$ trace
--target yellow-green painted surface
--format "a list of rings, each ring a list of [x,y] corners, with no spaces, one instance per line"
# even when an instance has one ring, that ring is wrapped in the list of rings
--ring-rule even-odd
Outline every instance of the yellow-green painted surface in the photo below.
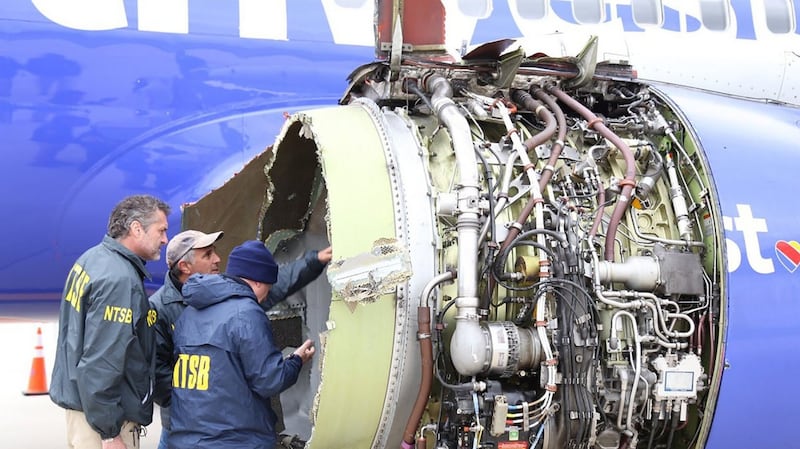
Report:
[[[375,436],[387,392],[395,323],[395,295],[390,294],[369,302],[348,303],[334,295],[329,316],[329,330],[323,341],[322,356],[317,362],[323,364],[322,378],[315,403],[314,427],[310,448],[369,448]],[[318,146],[328,191],[329,231],[335,260],[345,259],[371,250],[376,239],[395,238],[394,214],[391,188],[381,138],[367,112],[357,105],[341,108],[310,111],[297,117],[306,124]]]

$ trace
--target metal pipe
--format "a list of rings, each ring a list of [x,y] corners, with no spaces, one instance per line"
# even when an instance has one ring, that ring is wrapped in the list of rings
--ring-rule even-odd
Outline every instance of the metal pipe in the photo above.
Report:
[[[641,344],[642,340],[638,330],[636,318],[629,311],[619,310],[612,317],[612,325],[611,334],[615,335],[616,322],[619,317],[627,317],[631,322],[635,345],[635,364],[634,368],[635,372],[630,393],[630,398],[627,416],[626,419],[626,429],[633,429],[631,424],[633,411],[635,407],[635,397],[637,390],[639,378],[641,375]],[[620,414],[622,414],[622,410],[620,410]]]
[[[432,93],[431,102],[437,116],[447,129],[451,138],[460,177],[457,189],[457,209],[458,215],[456,225],[458,244],[458,295],[456,299],[456,328],[452,336],[450,348],[453,365],[460,374],[471,376],[480,373],[488,362],[488,352],[485,347],[485,339],[479,324],[477,288],[478,237],[480,232],[479,209],[479,178],[477,162],[468,122],[452,99],[452,87],[446,78],[437,74],[431,74],[423,78],[426,90]]]
[[[534,212],[534,224],[536,229],[544,229],[543,202],[542,194],[537,181],[534,167],[527,154],[528,149],[527,144],[523,144],[516,129],[513,125],[508,110],[502,102],[496,102],[494,105],[499,111],[515,149],[523,164],[523,169],[529,180],[531,199],[519,215],[516,222],[512,224],[507,235],[500,248],[499,253],[503,253],[510,245],[522,229],[522,223],[526,222],[532,211]],[[540,249],[539,253],[540,263],[540,277],[549,277],[549,262],[548,255]],[[552,120],[552,116],[541,103],[535,102],[538,104],[537,113],[548,114]],[[537,235],[537,243],[543,248],[546,244],[543,235]],[[521,92],[525,95],[530,99],[529,93]],[[540,137],[537,142],[541,139],[547,140],[545,137]],[[552,135],[551,131],[547,138]],[[537,136],[545,133],[541,132]]]
[[[678,222],[679,233],[682,239],[688,242],[692,240],[691,223],[689,216],[688,207],[681,187],[678,181],[677,170],[674,162],[670,154],[667,154],[666,163],[668,178],[670,185],[669,191],[675,215]]]
[[[469,125],[466,119],[462,116],[458,107],[452,99],[452,88],[446,78],[436,73],[424,79],[426,89],[432,93],[431,102],[437,116],[447,129],[451,138],[460,176],[457,191],[458,216],[456,224],[459,250],[458,261],[458,296],[477,297],[477,263],[479,223],[479,182],[478,163],[474,152]]]

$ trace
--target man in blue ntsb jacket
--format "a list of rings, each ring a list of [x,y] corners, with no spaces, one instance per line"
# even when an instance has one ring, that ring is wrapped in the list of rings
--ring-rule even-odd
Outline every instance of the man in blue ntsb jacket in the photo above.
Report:
[[[278,276],[278,266],[267,248],[260,241],[250,240],[234,248],[229,257],[226,275],[192,275],[181,289],[187,306],[175,324],[174,339],[176,361],[173,374],[172,409],[172,427],[168,441],[169,447],[216,448],[273,448],[277,441],[274,428],[277,418],[270,406],[270,397],[277,395],[295,383],[303,363],[311,359],[315,351],[311,341],[307,339],[289,358],[284,358],[274,341],[269,321],[259,304],[265,301]]]
[[[154,326],[156,333],[156,382],[154,396],[154,401],[160,406],[162,431],[158,449],[168,449],[167,441],[170,428],[170,399],[174,364],[173,355],[173,331],[176,321],[186,307],[181,291],[183,285],[192,274],[218,274],[221,259],[216,251],[216,242],[224,236],[222,231],[206,234],[196,230],[186,230],[172,237],[167,246],[166,253],[166,261],[169,269],[163,285],[149,299],[151,307],[158,313]],[[280,267],[276,283],[270,289],[267,299],[260,304],[263,310],[267,310],[306,286],[320,275],[331,260],[332,253],[330,246],[319,251],[306,251],[301,258]]]

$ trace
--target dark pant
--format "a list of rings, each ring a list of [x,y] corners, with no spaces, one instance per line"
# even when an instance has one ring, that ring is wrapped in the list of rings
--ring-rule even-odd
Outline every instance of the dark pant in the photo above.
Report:
[[[159,442],[157,449],[168,449],[167,440],[169,435],[169,431],[168,429],[162,428],[161,436]]]

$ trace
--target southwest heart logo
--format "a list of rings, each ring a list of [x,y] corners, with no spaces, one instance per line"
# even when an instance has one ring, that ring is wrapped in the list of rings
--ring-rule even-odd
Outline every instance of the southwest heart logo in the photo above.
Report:
[[[795,271],[800,265],[800,243],[793,241],[788,242],[783,240],[778,240],[775,245],[775,249],[778,259],[785,268],[791,273]]]

